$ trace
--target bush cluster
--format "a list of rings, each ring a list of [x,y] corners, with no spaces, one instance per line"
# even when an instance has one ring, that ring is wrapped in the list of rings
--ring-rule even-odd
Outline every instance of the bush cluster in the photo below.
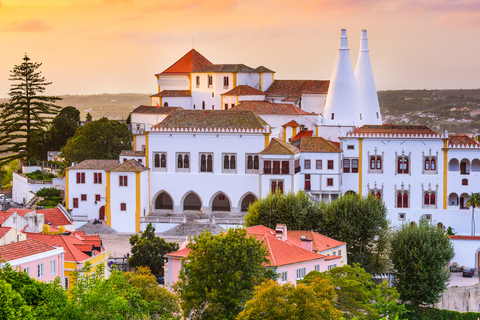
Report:
[[[480,318],[480,313],[472,312],[466,312],[464,313],[456,311],[425,307],[407,306],[406,307],[408,311],[407,313],[403,315],[400,319],[417,320],[476,320]]]

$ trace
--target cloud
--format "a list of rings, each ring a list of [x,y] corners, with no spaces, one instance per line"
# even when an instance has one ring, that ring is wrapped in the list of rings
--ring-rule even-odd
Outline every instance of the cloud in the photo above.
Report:
[[[46,24],[43,20],[37,19],[31,19],[29,20],[12,22],[9,27],[7,27],[3,29],[7,31],[20,32],[45,32],[53,29],[52,27]]]

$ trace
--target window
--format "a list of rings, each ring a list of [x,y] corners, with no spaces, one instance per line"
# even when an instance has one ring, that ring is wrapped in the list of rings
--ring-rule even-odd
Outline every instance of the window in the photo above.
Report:
[[[200,172],[213,172],[213,155],[210,153],[201,153],[200,156]]]
[[[120,210],[122,211],[126,211],[126,203],[121,203],[120,206]]]
[[[128,176],[119,176],[119,186],[128,186]]]
[[[224,89],[228,89],[229,87],[229,77],[224,77]]]
[[[462,179],[462,185],[464,186],[468,186],[468,179]]]
[[[228,173],[236,173],[236,154],[223,154],[223,172]]]
[[[343,159],[343,173],[350,173],[350,159]]]
[[[288,174],[290,173],[289,168],[289,161],[282,161],[282,174]]]
[[[167,166],[167,162],[166,153],[155,153],[154,156],[154,169],[156,169],[162,171],[166,171]]]
[[[228,103],[225,103],[224,106],[224,110],[228,110]]]
[[[372,196],[378,198],[378,199],[382,199],[382,192],[378,189],[373,189],[375,190],[371,190],[370,193]]]
[[[23,272],[27,273],[30,277],[30,268],[29,267],[25,267],[23,270]]]
[[[283,180],[271,180],[271,192],[274,193],[282,193],[284,192],[283,185]]]
[[[80,173],[80,172],[76,174],[77,182],[77,184],[84,184],[85,182],[85,174],[84,172]]]
[[[196,76],[196,88],[199,88],[200,86],[200,76]]]
[[[281,273],[281,279],[282,283],[285,282],[289,281],[288,280],[288,275],[287,271],[285,271]]]
[[[273,161],[273,174],[280,174],[280,161]]]
[[[233,102],[231,105],[231,108],[235,107],[235,104]]]
[[[399,191],[398,193],[397,191],[397,208],[409,208],[409,197],[408,192]]]
[[[327,168],[330,170],[333,170],[334,168],[334,161],[332,160],[328,160],[327,164]]]
[[[341,256],[341,250],[338,250],[338,254],[337,252],[338,256]]]
[[[406,214],[404,213],[399,213],[398,216],[398,220],[400,221],[404,221],[406,218]]]
[[[95,200],[96,202],[100,202],[101,200],[101,195],[97,194],[95,196]]]
[[[264,174],[271,174],[271,161],[264,161]]]
[[[436,197],[435,192],[426,192],[424,195],[424,205],[427,206],[436,206]]]
[[[336,256],[336,251],[333,251],[332,254],[334,256]]]
[[[37,278],[43,278],[44,274],[44,264],[42,263],[38,264],[37,265]]]
[[[304,169],[310,169],[310,160],[304,160]]]
[[[306,274],[306,268],[304,267],[302,268],[298,268],[296,271],[296,279],[303,279]]]
[[[80,199],[76,198],[73,198],[73,208],[78,208],[78,200]]]
[[[258,172],[259,166],[259,159],[258,155],[253,155],[251,154],[246,156],[247,157],[246,161],[247,165],[247,173],[254,173]]]
[[[336,267],[336,264],[331,264],[333,265],[328,265],[327,269],[330,270]]]
[[[321,170],[322,168],[322,160],[316,160],[316,169],[317,169]]]
[[[310,174],[305,174],[305,187],[304,189],[308,191],[311,190],[311,179],[310,181],[311,177]]]
[[[359,160],[357,159],[353,159],[351,160],[352,168],[352,173],[358,173],[359,165]]]
[[[371,156],[370,158],[370,162],[369,169],[372,170],[381,170],[382,168],[382,158],[379,156]]]
[[[402,156],[398,158],[397,163],[397,173],[400,174],[409,174],[409,158],[404,156]]]
[[[177,168],[177,172],[189,172],[190,170],[190,164],[189,157],[189,153],[177,153],[176,156],[177,161],[176,162]]]
[[[205,101],[202,101],[202,109],[205,109]]]
[[[208,75],[208,88],[213,88],[213,79],[212,75]]]
[[[81,194],[81,199],[79,200],[83,201],[87,201],[87,195],[85,194]]]
[[[318,264],[316,265],[314,265],[314,270],[320,272],[320,265]]]
[[[327,178],[327,186],[328,186],[332,187],[333,185],[333,178]]]
[[[94,184],[102,184],[102,173],[100,172],[98,173],[94,173]]]
[[[50,274],[52,275],[56,274],[57,271],[55,270],[57,270],[56,265],[56,261],[58,260],[54,259],[56,260],[50,260]]]
[[[350,150],[354,150],[354,148],[355,150],[354,145],[347,145],[347,149]]]
[[[294,165],[295,169],[294,170],[295,174],[299,172],[300,172],[301,169],[300,164],[300,159],[295,159],[294,161]]]
[[[331,120],[334,120],[334,113],[332,113],[331,116]]]
[[[425,174],[435,174],[437,173],[436,158],[435,156],[427,156],[429,157],[424,157],[423,172]]]

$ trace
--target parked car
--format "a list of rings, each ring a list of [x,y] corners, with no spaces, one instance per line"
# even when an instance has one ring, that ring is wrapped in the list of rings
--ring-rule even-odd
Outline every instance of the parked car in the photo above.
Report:
[[[450,271],[453,272],[461,272],[463,271],[463,267],[462,266],[458,266],[458,265],[455,261],[450,267]]]
[[[473,268],[465,268],[464,267],[462,276],[465,277],[473,277],[475,273],[475,269]]]
[[[164,285],[164,276],[159,275],[155,275],[157,283],[161,285]]]

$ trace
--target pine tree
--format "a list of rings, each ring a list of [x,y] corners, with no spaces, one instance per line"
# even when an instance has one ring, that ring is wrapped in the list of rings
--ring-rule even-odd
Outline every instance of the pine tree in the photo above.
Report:
[[[86,116],[86,120],[87,122],[91,122],[92,120],[92,115],[88,112]]]
[[[47,81],[37,69],[41,66],[41,63],[31,62],[26,54],[23,63],[15,66],[10,72],[10,76],[9,80],[14,82],[11,86],[9,94],[10,98],[9,102],[0,105],[0,145],[2,146],[0,160],[0,164],[6,163],[13,159],[20,158],[26,155],[27,159],[32,157],[36,137],[43,135],[53,115],[57,114],[60,107],[54,103],[62,98],[54,96],[48,96],[40,95],[45,91],[45,87],[52,83]]]

